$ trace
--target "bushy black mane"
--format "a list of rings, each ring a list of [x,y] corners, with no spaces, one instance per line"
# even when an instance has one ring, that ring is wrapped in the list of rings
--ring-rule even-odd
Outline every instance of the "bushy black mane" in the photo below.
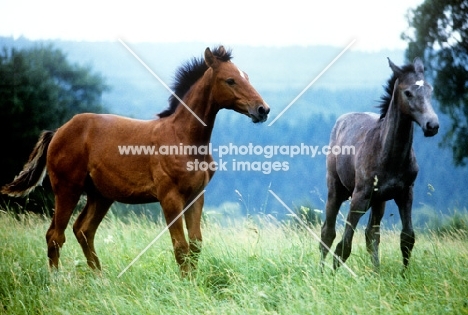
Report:
[[[201,78],[208,68],[203,58],[193,58],[182,65],[176,72],[174,82],[170,89],[175,93],[181,100],[191,87],[197,80]],[[169,107],[157,115],[160,118],[167,117],[174,113],[180,102],[173,94],[169,98]],[[221,46],[220,46],[211,50],[214,56],[221,61],[225,62],[231,60],[232,56],[230,50],[226,50]]]
[[[391,77],[387,82],[387,83],[384,87],[384,95],[381,96],[381,101],[379,105],[376,107],[380,108],[381,119],[384,118],[387,112],[391,102],[393,94],[394,85],[399,76],[401,76],[407,73],[414,72],[415,72],[415,69],[413,64],[409,64],[399,68],[401,69],[401,73],[397,74],[394,72]]]

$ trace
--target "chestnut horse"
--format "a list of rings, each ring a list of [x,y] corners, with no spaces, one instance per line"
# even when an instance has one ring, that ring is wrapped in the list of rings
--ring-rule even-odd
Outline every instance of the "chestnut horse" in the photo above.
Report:
[[[188,170],[188,164],[196,160],[210,163],[214,160],[208,152],[172,155],[155,154],[121,155],[118,146],[126,145],[162,147],[167,146],[208,146],[217,113],[220,109],[227,108],[248,116],[256,123],[266,121],[270,109],[259,94],[250,84],[247,75],[231,62],[231,53],[220,46],[212,51],[207,47],[203,59],[193,59],[178,70],[169,109],[159,114],[159,119],[146,121],[105,114],[78,114],[55,131],[44,131],[22,172],[12,182],[2,188],[2,193],[17,196],[25,195],[40,184],[47,170],[55,197],[55,212],[46,235],[50,267],[58,267],[60,249],[65,241],[65,229],[81,195],[86,192],[87,203],[73,225],[73,230],[91,268],[102,269],[94,245],[95,232],[111,205],[115,201],[132,204],[160,202],[167,223],[174,222],[169,228],[176,260],[183,275],[195,267],[202,240],[200,223],[204,199],[202,195],[197,199],[214,174],[214,167]],[[184,214],[189,241],[184,236],[183,220],[180,213],[192,202]]]
[[[418,167],[412,146],[413,136],[413,120],[421,127],[425,136],[434,136],[438,131],[439,125],[438,118],[431,105],[432,86],[424,80],[424,68],[420,59],[416,58],[413,63],[400,68],[388,60],[393,73],[387,84],[386,93],[382,98],[380,116],[373,113],[351,113],[341,116],[337,121],[331,133],[330,146],[355,146],[355,155],[335,155],[331,154],[327,156],[327,175],[328,197],[326,205],[326,218],[322,227],[321,238],[323,242],[320,246],[322,267],[326,256],[336,235],[335,224],[339,208],[344,201],[351,197],[350,208],[342,240],[336,247],[334,261],[335,269],[348,258],[351,252],[352,240],[355,229],[361,216],[371,207],[371,212],[365,233],[367,249],[371,255],[374,268],[378,272],[380,264],[378,250],[380,239],[380,222],[383,216],[386,201],[393,199],[398,207],[402,223],[400,247],[402,252],[404,269],[407,267],[415,240],[411,217],[413,194],[413,185],[418,172]]]

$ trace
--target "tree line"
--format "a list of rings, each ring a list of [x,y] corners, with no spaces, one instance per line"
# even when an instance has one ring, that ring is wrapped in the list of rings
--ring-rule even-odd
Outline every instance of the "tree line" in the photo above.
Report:
[[[93,72],[91,68],[75,64],[71,64],[64,53],[50,45],[46,46],[39,45],[35,48],[18,50],[14,48],[4,47],[0,54],[0,133],[3,153],[0,157],[0,163],[1,167],[0,180],[1,185],[10,182],[22,168],[38,139],[39,134],[44,130],[54,130],[70,119],[75,114],[83,112],[93,112],[98,113],[106,111],[101,101],[102,94],[109,89],[102,75]],[[42,212],[46,208],[52,209],[49,202],[45,208],[41,204],[45,200],[51,200],[50,196],[40,188],[30,199],[29,209]],[[2,196],[2,202],[11,207],[20,204],[25,204],[29,199],[21,201]]]

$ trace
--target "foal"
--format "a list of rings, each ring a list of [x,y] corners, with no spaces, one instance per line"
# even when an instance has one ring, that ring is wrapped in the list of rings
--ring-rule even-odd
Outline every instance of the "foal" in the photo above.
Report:
[[[438,118],[431,105],[432,86],[424,80],[424,68],[420,59],[416,58],[413,63],[400,68],[388,60],[393,73],[386,88],[386,94],[382,99],[380,116],[372,113],[349,113],[339,117],[331,133],[330,146],[355,146],[355,155],[335,155],[331,154],[327,156],[327,175],[328,197],[326,205],[326,216],[321,232],[322,245],[320,244],[322,268],[326,256],[336,236],[335,225],[338,212],[342,203],[351,197],[350,208],[342,240],[338,244],[335,251],[334,265],[335,269],[350,256],[354,232],[360,218],[370,207],[371,211],[365,234],[367,249],[371,255],[374,268],[377,272],[380,264],[378,250],[380,239],[380,222],[383,216],[386,201],[393,199],[398,207],[402,223],[401,241],[400,245],[402,253],[404,269],[407,267],[415,240],[411,217],[413,194],[413,185],[418,172],[418,167],[412,146],[413,136],[413,120],[421,127],[425,136],[430,137],[437,134],[439,126]]]
[[[189,163],[203,161],[212,166],[213,158],[208,152],[194,152],[190,154],[157,154],[121,155],[117,147],[124,145],[144,146],[156,148],[175,146],[208,146],[216,115],[220,109],[227,108],[248,116],[255,122],[263,122],[267,119],[269,107],[249,82],[247,75],[231,62],[231,54],[221,46],[212,51],[206,48],[203,59],[195,59],[178,70],[174,90],[178,96],[170,98],[170,108],[159,115],[160,119],[145,121],[110,115],[84,114],[77,115],[57,130],[43,133],[23,170],[12,183],[3,187],[2,192],[14,196],[25,195],[41,182],[47,169],[55,197],[55,212],[46,236],[50,267],[58,267],[60,249],[65,241],[65,229],[81,195],[86,192],[87,203],[72,227],[91,268],[102,268],[94,247],[95,232],[111,205],[115,201],[132,204],[155,202],[160,202],[167,223],[174,222],[169,228],[176,259],[183,275],[194,267],[201,248],[202,237],[200,223],[204,199],[201,193],[214,174],[214,167],[188,170]],[[185,238],[181,213],[192,202],[184,214],[190,244]]]

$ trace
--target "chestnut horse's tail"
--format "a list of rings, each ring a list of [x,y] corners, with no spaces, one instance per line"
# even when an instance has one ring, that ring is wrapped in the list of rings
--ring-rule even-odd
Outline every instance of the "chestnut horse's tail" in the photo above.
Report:
[[[48,147],[56,131],[43,131],[27,162],[24,166],[22,171],[15,177],[14,181],[6,185],[1,188],[1,193],[14,197],[20,197],[28,194],[37,186],[41,184],[46,172],[46,160]]]

